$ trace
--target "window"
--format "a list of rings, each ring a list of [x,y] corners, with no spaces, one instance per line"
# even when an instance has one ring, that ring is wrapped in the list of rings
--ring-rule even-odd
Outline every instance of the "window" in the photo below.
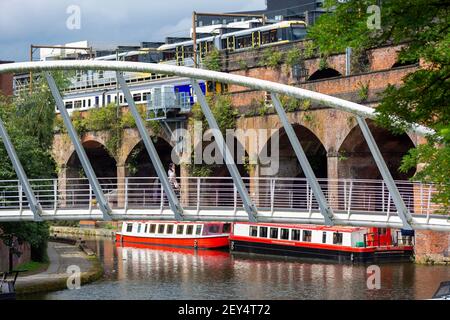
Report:
[[[249,236],[253,237],[257,237],[258,227],[256,226],[250,226],[249,232]]]
[[[91,107],[91,99],[86,100],[88,101],[88,107]]]
[[[151,224],[150,226],[149,233],[155,233],[156,229],[156,224]]]
[[[202,225],[197,225],[196,228],[196,235],[201,235],[202,227]]]
[[[289,229],[285,229],[283,228],[281,229],[280,238],[284,240],[288,240],[289,238]]]
[[[324,243],[325,244],[327,240],[327,232],[323,232],[322,237],[322,243]]]
[[[259,230],[259,236],[265,238],[267,238],[268,234],[268,228],[266,227],[260,227]]]
[[[141,224],[138,224],[137,234],[138,233],[142,232],[141,231]]]
[[[226,233],[230,233],[231,229],[231,224],[229,223],[227,223],[223,225],[223,231],[221,232]]]
[[[167,234],[173,234],[174,226],[175,225],[170,224],[168,226],[167,224],[166,233]]]
[[[159,226],[158,224],[158,232],[159,234],[163,234],[164,232],[165,226],[164,224],[160,224]]]
[[[99,96],[96,96],[95,99],[95,106],[98,107],[99,105]]]
[[[177,234],[180,235],[184,233],[184,225],[178,225],[177,228]]]
[[[194,226],[192,225],[188,225],[186,229],[186,233],[187,235],[191,235],[193,234],[193,230]]]
[[[136,102],[138,102],[142,100],[142,96],[139,92],[138,94],[133,94],[133,100]]]
[[[148,228],[148,224],[145,224],[144,233],[147,233]]]
[[[73,102],[66,102],[65,105],[66,109],[72,109],[73,107]]]
[[[132,223],[128,223],[127,225],[126,232],[132,232],[133,226],[133,224]]]
[[[297,229],[293,229],[291,232],[291,240],[296,241],[300,241],[300,239],[301,231]]]
[[[342,245],[343,241],[343,234],[338,232],[334,232],[336,233],[333,233],[333,244],[340,245]]]
[[[219,225],[209,225],[208,228],[208,233],[211,234],[218,234],[220,230]]]
[[[303,241],[306,242],[311,242],[312,232],[313,231],[307,230],[303,230]]]
[[[280,229],[276,228],[270,228],[270,238],[274,239],[278,239],[278,230]]]
[[[107,95],[107,104],[110,104],[111,102],[111,95]]]
[[[83,100],[83,108],[87,107],[86,106],[86,100]]]
[[[82,101],[81,100],[77,100],[76,102],[75,100],[74,107],[75,108],[81,108],[82,106]]]

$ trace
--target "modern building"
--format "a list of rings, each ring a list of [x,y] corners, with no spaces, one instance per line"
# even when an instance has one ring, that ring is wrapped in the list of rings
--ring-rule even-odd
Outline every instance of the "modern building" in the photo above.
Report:
[[[266,0],[266,9],[262,10],[239,12],[232,12],[238,14],[246,14],[265,15],[270,20],[275,20],[279,21],[284,20],[304,20],[309,24],[314,24],[315,20],[325,11],[323,7],[324,3],[324,0]],[[217,17],[211,16],[204,17],[200,16],[198,19],[198,26],[200,27],[210,25],[227,24],[240,21],[248,20],[248,18],[238,17],[225,17],[218,15]]]

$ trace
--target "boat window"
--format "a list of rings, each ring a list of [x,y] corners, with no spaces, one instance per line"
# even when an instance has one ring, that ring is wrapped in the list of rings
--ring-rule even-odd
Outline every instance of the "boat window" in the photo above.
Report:
[[[251,226],[249,232],[250,230],[249,235],[252,237],[257,237],[258,227],[256,226]]]
[[[195,226],[191,225],[188,225],[186,229],[186,234],[188,235],[192,235],[193,233],[193,227]]]
[[[291,234],[291,240],[296,241],[300,241],[300,237],[301,233],[300,230],[296,229],[292,229]]]
[[[156,229],[156,224],[151,224],[150,226],[149,233],[155,233]]]
[[[164,232],[165,226],[164,224],[160,224],[159,226],[158,224],[158,232],[159,234],[163,234]]]
[[[282,228],[281,231],[280,238],[284,240],[288,240],[289,238],[289,229],[286,229]]]
[[[230,233],[231,229],[231,224],[229,223],[227,223],[223,225],[223,231],[221,232],[226,233]]]
[[[196,228],[196,235],[201,235],[202,229],[202,225],[197,225]]]
[[[138,224],[137,234],[138,233],[142,232],[141,231],[141,224]]]
[[[167,224],[166,234],[173,234],[174,226],[175,225],[170,224],[168,226]]]
[[[326,243],[327,236],[327,232],[323,232],[322,237],[322,243]]]
[[[307,230],[303,230],[303,237],[302,237],[304,242],[311,242],[312,232],[313,231]]]
[[[147,233],[148,228],[148,224],[145,224],[144,233]]]
[[[126,232],[132,232],[133,224],[132,223],[128,223],[127,225]]]
[[[333,233],[333,244],[340,245],[342,245],[343,241],[343,234],[338,232],[334,232],[336,233]]]
[[[177,234],[179,234],[179,235],[184,233],[184,225],[181,224],[177,226]]]
[[[259,227],[259,237],[266,238],[268,237],[268,227]]]
[[[278,230],[280,229],[276,228],[270,228],[270,238],[277,239],[278,239]]]
[[[220,226],[218,225],[209,225],[208,228],[208,234],[218,234],[220,230]]]

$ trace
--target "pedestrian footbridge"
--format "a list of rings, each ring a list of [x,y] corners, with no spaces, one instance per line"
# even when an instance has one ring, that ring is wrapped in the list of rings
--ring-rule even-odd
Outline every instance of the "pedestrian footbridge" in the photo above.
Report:
[[[0,73],[42,72],[45,77],[70,138],[87,178],[74,180],[29,180],[18,157],[3,123],[0,118],[0,136],[18,177],[18,181],[0,181],[0,221],[85,220],[125,220],[129,219],[180,220],[215,220],[232,221],[247,220],[255,222],[306,223],[333,225],[365,226],[450,231],[450,215],[432,202],[435,186],[418,183],[394,181],[366,121],[375,118],[375,110],[359,104],[300,88],[243,76],[171,65],[130,62],[90,61],[47,61],[6,64],[0,66]],[[232,178],[181,178],[181,192],[176,192],[172,189],[163,166],[136,106],[122,72],[138,72],[180,76],[190,78],[194,92],[222,155]],[[114,181],[97,177],[82,146],[51,72],[58,70],[111,70],[116,72],[116,77],[157,174],[155,178],[130,178]],[[198,80],[216,81],[270,92],[273,104],[305,175],[306,179],[272,178],[242,178],[227,147],[216,120],[199,85]],[[379,181],[367,180],[325,180],[317,179],[279,98],[280,94],[299,99],[307,99],[325,106],[354,114],[383,180]],[[433,134],[433,130],[417,125],[413,125],[408,129],[420,135]]]

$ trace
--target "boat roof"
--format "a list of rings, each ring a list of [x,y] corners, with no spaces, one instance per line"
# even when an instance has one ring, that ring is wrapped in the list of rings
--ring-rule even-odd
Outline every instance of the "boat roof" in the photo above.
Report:
[[[291,224],[269,223],[265,223],[263,222],[261,223],[241,222],[237,222],[234,224],[243,224],[255,226],[279,227],[282,228],[290,228],[310,230],[326,231],[345,232],[350,232],[366,231],[368,228],[359,227],[337,226],[310,225],[308,224]]]

